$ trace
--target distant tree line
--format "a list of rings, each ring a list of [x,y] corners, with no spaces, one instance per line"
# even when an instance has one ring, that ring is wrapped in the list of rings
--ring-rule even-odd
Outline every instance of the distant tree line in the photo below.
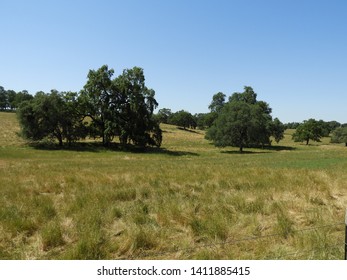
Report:
[[[196,129],[197,127],[197,121],[196,116],[184,110],[181,110],[173,113],[170,109],[165,108],[161,109],[160,109],[156,115],[156,119],[161,123],[175,125],[184,129]]]
[[[321,127],[322,131],[324,136],[329,136],[330,133],[337,128],[341,126],[342,126],[342,124],[336,121],[328,121],[328,122],[321,120],[319,120],[317,124],[318,125]],[[297,122],[290,122],[292,123],[288,123],[284,124],[286,130],[287,129],[296,129],[303,123]],[[305,122],[304,120],[303,122]]]
[[[197,128],[203,130],[209,128],[212,124],[214,120],[214,116],[210,113],[198,113],[194,115],[187,111],[181,110],[176,112],[172,112],[171,109],[165,108],[161,108],[156,115],[157,120],[161,123],[169,124],[174,125],[181,127],[185,129],[195,129]]]
[[[29,92],[25,90],[18,92],[17,92],[13,90],[5,90],[4,87],[0,86],[0,111],[15,111],[23,101],[32,99],[34,97],[28,93]]]
[[[56,139],[61,147],[64,141],[69,144],[88,136],[102,139],[103,145],[108,146],[116,136],[123,145],[130,143],[142,148],[149,146],[160,146],[162,141],[162,132],[159,126],[159,122],[153,117],[153,111],[158,105],[154,90],[146,87],[143,69],[136,67],[124,70],[122,74],[113,79],[114,70],[105,65],[97,70],[89,70],[87,82],[81,92],[60,92],[53,90],[49,93],[39,92],[33,97],[20,103],[17,112],[22,131],[22,135],[26,138],[37,142],[46,138]]]
[[[45,139],[56,139],[60,146],[65,142],[69,144],[88,137],[101,138],[103,145],[108,146],[116,136],[123,145],[130,143],[143,148],[147,146],[155,146],[160,147],[162,140],[162,132],[159,125],[161,123],[176,125],[185,129],[207,129],[206,138],[212,141],[217,146],[238,146],[241,152],[244,147],[261,146],[271,145],[272,140],[279,142],[284,136],[285,129],[296,129],[291,138],[297,142],[319,141],[323,137],[331,137],[331,143],[347,143],[347,124],[342,124],[336,121],[326,122],[322,120],[309,119],[302,122],[293,122],[284,124],[277,118],[273,119],[271,115],[272,110],[267,102],[257,100],[257,95],[251,87],[245,85],[243,93],[234,92],[226,102],[226,95],[221,92],[215,93],[209,106],[210,112],[204,113],[192,114],[184,110],[173,112],[167,108],[160,109],[157,114],[153,113],[158,104],[154,97],[155,91],[146,87],[143,69],[137,67],[123,70],[122,74],[113,79],[114,70],[105,65],[97,70],[89,70],[87,82],[80,92],[59,92],[52,89],[50,93],[38,92],[33,97],[25,90],[18,92],[7,90],[0,86],[0,111],[17,111],[22,136],[33,141],[39,141]]]
[[[325,122],[322,120],[316,121],[318,120],[312,119],[305,120],[297,125],[295,131],[292,136],[292,139],[296,142],[305,142],[307,146],[310,140],[320,142],[322,137],[327,137],[331,136],[331,143],[345,143],[347,147],[347,126],[339,123],[335,121]]]

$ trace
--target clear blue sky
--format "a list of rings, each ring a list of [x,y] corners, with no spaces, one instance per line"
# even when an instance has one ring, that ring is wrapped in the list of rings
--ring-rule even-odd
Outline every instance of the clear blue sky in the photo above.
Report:
[[[184,109],[193,113],[206,112],[213,95],[221,90],[228,96],[237,91],[242,91],[245,85],[253,87],[259,99],[268,102],[273,109],[273,117],[278,117],[282,122],[299,121],[310,118],[347,122],[347,0],[224,0],[199,1],[179,0],[170,1],[158,0],[116,0],[112,1],[100,0],[91,1],[83,0],[30,1],[0,0],[0,86],[18,91],[25,89],[33,94],[41,90],[48,92],[52,89],[78,91],[84,86],[89,69],[96,69],[105,64],[114,69],[117,75],[125,68],[136,66],[144,68],[147,86],[155,90],[159,108],[169,108],[173,111]]]

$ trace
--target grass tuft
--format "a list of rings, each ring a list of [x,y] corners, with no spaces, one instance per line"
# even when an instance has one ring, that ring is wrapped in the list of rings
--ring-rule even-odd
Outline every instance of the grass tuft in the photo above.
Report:
[[[41,235],[43,247],[43,251],[47,251],[51,249],[62,245],[65,243],[64,240],[60,224],[56,221],[51,221],[53,222],[50,222],[46,225],[44,227],[41,231]]]

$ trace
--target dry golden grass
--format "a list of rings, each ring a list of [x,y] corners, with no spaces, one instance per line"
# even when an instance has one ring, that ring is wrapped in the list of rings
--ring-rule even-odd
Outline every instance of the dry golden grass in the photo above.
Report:
[[[0,149],[3,148],[3,149],[9,146],[20,146],[25,143],[22,138],[18,136],[18,132],[20,131],[19,125],[15,118],[15,114],[12,113],[0,112],[0,129],[1,127],[0,136]]]
[[[17,137],[18,126],[14,114],[0,113],[0,131],[11,130],[0,135],[0,259],[339,259],[343,257],[344,216],[347,199],[345,184],[347,177],[347,149],[341,145],[329,145],[327,140],[307,146],[291,141],[291,131],[287,131],[285,140],[269,149],[246,149],[246,153],[240,155],[235,148],[218,149],[205,140],[203,131],[185,131],[163,124],[164,138],[162,150],[151,150],[144,154],[101,149],[51,150],[35,149],[25,145]]]

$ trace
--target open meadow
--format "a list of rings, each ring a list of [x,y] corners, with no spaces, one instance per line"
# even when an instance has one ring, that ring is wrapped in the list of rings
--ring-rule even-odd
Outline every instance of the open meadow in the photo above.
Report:
[[[347,204],[347,148],[342,144],[329,144],[328,137],[320,143],[313,142],[308,146],[291,141],[293,131],[287,130],[283,141],[267,149],[246,149],[242,155],[237,148],[217,148],[204,138],[204,130],[186,131],[170,125],[163,125],[163,143],[161,149],[150,149],[146,154],[105,148],[89,143],[82,147],[50,150],[31,147],[18,137],[19,126],[14,113],[0,113],[0,259],[344,259],[344,217]]]

